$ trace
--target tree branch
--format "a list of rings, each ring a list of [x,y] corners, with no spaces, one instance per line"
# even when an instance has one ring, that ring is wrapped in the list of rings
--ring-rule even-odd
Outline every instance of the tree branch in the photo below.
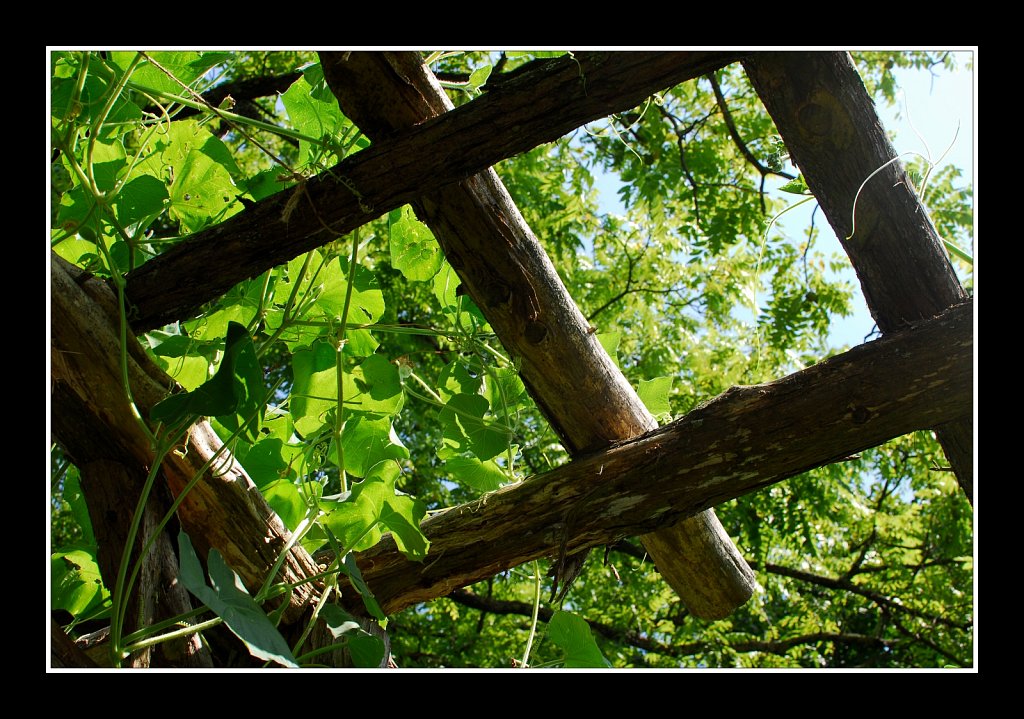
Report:
[[[970,660],[965,660],[955,655],[941,647],[933,641],[917,632],[912,631],[907,628],[894,617],[893,622],[899,631],[906,636],[910,637],[914,641],[923,644],[937,653],[962,667],[968,667],[974,663]]]
[[[231,96],[238,104],[239,109],[234,110],[237,114],[250,115],[239,110],[256,98],[265,97],[285,92],[295,81],[302,77],[301,71],[273,76],[262,76],[227,82],[212,88],[200,95],[212,107],[219,107],[226,97]],[[183,119],[203,112],[199,109],[184,107],[175,115],[175,119]],[[154,107],[148,107],[143,111],[160,114],[159,110]],[[258,116],[252,119],[262,120]]]
[[[788,577],[827,588],[846,591],[863,597],[888,610],[907,614],[928,621],[945,625],[958,630],[969,631],[974,624],[970,622],[965,624],[953,621],[943,617],[933,615],[897,602],[890,598],[878,592],[857,585],[848,580],[828,577],[769,563],[763,564],[763,570],[770,573]],[[758,562],[750,561],[752,567],[757,568]]]
[[[770,641],[747,640],[730,643],[727,648],[739,653],[756,652],[784,654],[796,646],[824,642],[889,647],[895,646],[896,642],[876,637],[853,633],[839,633],[819,632]],[[712,649],[721,649],[720,645],[709,642],[697,642],[673,645],[657,642],[633,630],[626,630],[593,620],[584,618],[593,631],[608,640],[650,652],[675,657],[691,656]],[[465,589],[458,589],[449,594],[449,599],[463,606],[494,614],[532,616],[532,604],[520,601],[495,599],[483,597]],[[543,606],[539,611],[539,618],[546,623],[550,621],[555,611]]]
[[[687,165],[685,158],[685,147],[684,138],[688,131],[680,131],[678,118],[663,106],[657,106],[660,112],[672,125],[676,136],[676,140],[679,153],[681,168],[690,186],[694,209],[695,220],[698,226],[702,225],[697,187],[697,183]]]
[[[774,174],[792,180],[797,177],[785,171],[775,171],[763,165],[753,154],[740,136],[728,105],[717,79],[712,72],[705,76],[709,81],[713,90],[717,104],[721,112],[730,136],[744,158],[757,169],[762,178],[769,174]]]
[[[629,440],[657,426],[657,422],[595,337],[542,247],[492,168],[458,183],[423,194],[413,205],[418,216],[428,225],[463,284],[518,365],[524,385],[572,456],[598,450],[618,441]],[[455,111],[433,76],[414,53],[354,53],[348,56],[322,53],[325,77],[345,113],[374,140]],[[754,590],[753,576],[712,511],[707,510],[643,541],[659,566],[663,576],[693,613],[706,618],[724,617],[749,598]],[[561,552],[555,567],[555,583],[567,589],[586,554]],[[565,393],[566,386],[591,388],[587,393]]]

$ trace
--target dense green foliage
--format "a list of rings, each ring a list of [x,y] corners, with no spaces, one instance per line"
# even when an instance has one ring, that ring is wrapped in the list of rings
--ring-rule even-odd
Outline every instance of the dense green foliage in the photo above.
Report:
[[[517,377],[516,368],[444,259],[427,227],[406,207],[236,287],[200,314],[139,337],[154,359],[186,389],[151,413],[168,428],[207,414],[271,504],[307,548],[365,549],[390,530],[413,559],[428,550],[416,525],[423,516],[568,461],[567,455]],[[764,589],[728,619],[710,623],[689,616],[635,540],[593,553],[561,610],[531,636],[532,605],[550,594],[546,562],[524,565],[454,595],[388,617],[394,660],[402,667],[505,667],[520,663],[532,638],[529,665],[644,667],[928,667],[973,663],[973,514],[931,433],[918,433],[715,508]],[[777,214],[801,197],[767,192],[796,177],[774,128],[738,64],[657,95],[641,106],[507,161],[495,167],[570,291],[614,358],[659,420],[675,418],[732,386],[776,379],[844,349],[829,344],[834,320],[851,312],[852,286],[836,274],[849,261],[819,252],[821,227],[791,229]],[[52,53],[52,246],[61,257],[115,281],[180,240],[310,176],[370,144],[339,110],[312,53],[63,52]],[[53,459],[53,605],[78,618],[101,615],[110,595],[96,582],[95,545],[72,467],[55,447]],[[529,53],[436,53],[429,59],[457,105],[488,89],[484,82],[534,59]],[[931,173],[926,200],[942,236],[970,256],[973,197],[952,166]],[[893,66],[931,67],[939,55],[872,52],[856,58],[879,103],[893,98]],[[621,181],[624,215],[602,212],[595,184],[603,173]],[[279,95],[244,96],[245,80],[286,77]],[[201,94],[221,85],[236,88],[217,112],[204,107]],[[966,284],[972,281],[970,262],[955,257]],[[590,622],[598,647],[589,644],[580,617]]]

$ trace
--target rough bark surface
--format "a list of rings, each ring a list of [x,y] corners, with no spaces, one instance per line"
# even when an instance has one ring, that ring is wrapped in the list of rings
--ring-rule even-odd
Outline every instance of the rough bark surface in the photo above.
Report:
[[[544,62],[462,107],[351,156],[324,174],[266,199],[224,222],[198,233],[128,275],[127,296],[133,308],[131,323],[137,333],[194,315],[203,304],[217,298],[236,284],[349,232],[388,211],[417,199],[422,193],[471,176],[508,157],[553,140],[587,122],[633,107],[655,92],[712,71],[742,57],[738,52],[588,52]]]
[[[100,666],[69,638],[55,620],[50,618],[50,662],[52,667],[59,668],[94,669]]]
[[[883,333],[893,331],[918,320],[932,317],[967,297],[941,243],[900,162],[891,162],[896,155],[848,53],[824,53],[760,53],[744,61],[744,67],[754,87],[774,121],[790,153],[847,252],[856,271],[872,316]],[[969,500],[973,502],[973,424],[968,411],[966,417],[943,427],[936,433]],[[867,178],[885,166],[866,183]]]
[[[120,371],[120,348],[116,299],[107,285],[51,254],[52,341],[51,360],[53,434],[84,472],[83,484],[97,533],[106,524],[126,530],[147,469],[154,461],[150,443],[133,414],[125,396]],[[168,453],[161,470],[171,492],[177,496],[197,473],[202,474],[178,509],[178,516],[202,558],[215,546],[251,591],[259,588],[291,535],[242,469],[225,450],[209,466],[204,466],[223,445],[205,420],[193,425],[181,448]],[[146,417],[152,404],[164,398],[175,383],[150,361],[134,339],[129,344],[128,377],[139,411]],[[317,567],[304,549],[292,547],[279,578],[296,583],[317,573]],[[101,541],[100,565],[109,586],[113,586],[110,561],[116,569],[124,540]],[[294,591],[284,620],[294,622],[317,591],[307,582]],[[128,476],[108,470],[117,465],[139,468]],[[85,473],[87,466],[103,461],[102,471]]]
[[[655,429],[658,424],[598,341],[494,169],[489,168],[475,176],[424,195],[414,204],[418,216],[430,227],[450,263],[510,354],[519,360],[522,380],[573,457]],[[320,53],[325,76],[343,111],[374,141],[455,109],[417,53]],[[693,614],[708,619],[725,617],[752,595],[756,580],[711,509],[643,541],[662,574]],[[558,575],[559,585],[572,579]]]
[[[377,546],[357,556],[361,572],[387,614],[430,599],[557,550],[578,551],[664,527],[702,510],[916,430],[931,427],[963,415],[971,408],[973,351],[972,304],[967,302],[899,333],[861,346],[802,371],[768,384],[734,388],[679,420],[632,441],[577,459],[569,464],[429,518],[421,526],[432,545],[422,564],[405,560],[388,534]]]

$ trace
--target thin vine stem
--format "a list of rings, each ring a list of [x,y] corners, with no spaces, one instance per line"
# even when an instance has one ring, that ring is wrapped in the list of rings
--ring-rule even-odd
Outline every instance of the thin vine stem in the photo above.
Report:
[[[344,414],[344,348],[347,342],[346,333],[347,321],[350,310],[357,266],[359,243],[359,230],[355,229],[352,236],[346,292],[342,311],[339,321],[340,328],[336,336],[336,368],[337,404],[334,442],[337,456],[340,483],[342,492],[348,491],[347,473],[345,469],[344,452],[342,441],[345,423]]]
[[[93,158],[95,146],[99,136],[100,131],[114,104],[123,91],[130,77],[142,58],[142,53],[136,53],[112,90],[110,96],[93,124],[93,130],[90,134],[89,142],[86,153],[86,170],[90,178],[92,187],[95,195],[102,197],[103,193],[99,190],[93,170]]]
[[[539,564],[537,560],[533,560],[534,596],[531,625],[526,645],[521,663],[521,668],[528,668],[529,664],[529,659],[538,626],[539,616],[539,611],[541,600],[541,577]]]

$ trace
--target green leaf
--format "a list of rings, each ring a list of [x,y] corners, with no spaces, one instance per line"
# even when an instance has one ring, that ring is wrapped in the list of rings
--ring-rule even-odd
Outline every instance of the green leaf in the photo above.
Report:
[[[361,265],[357,265],[353,281],[353,288],[347,321],[350,324],[373,324],[382,316],[385,306],[382,292],[375,274]],[[335,262],[328,263],[322,275],[323,288],[315,304],[329,315],[335,317],[340,317],[344,307],[348,284],[349,266],[347,259],[342,257]]]
[[[325,605],[322,609],[320,615],[328,626],[332,636],[336,639],[343,639],[348,649],[354,666],[360,668],[379,668],[383,662],[386,648],[383,641],[365,631],[354,618],[336,605]]]
[[[341,111],[334,95],[321,89],[326,87],[320,65],[304,69],[304,75],[293,83],[286,92],[281,95],[281,100],[295,129],[302,134],[317,138],[322,138],[327,146],[333,146],[338,138],[353,125]],[[334,161],[325,151],[323,145],[315,145],[306,140],[300,140],[300,162],[305,163],[324,163]]]
[[[371,355],[352,371],[351,377],[357,392],[353,393],[346,388],[345,403],[361,411],[393,416],[399,414],[404,402],[404,393],[397,366],[388,361],[383,355]]]
[[[442,450],[437,453],[445,459],[466,452],[471,452],[481,460],[489,460],[507,449],[511,438],[509,430],[483,418],[489,407],[487,400],[482,395],[458,394],[450,399],[439,413],[438,418],[442,426],[443,438]]]
[[[367,357],[373,354],[380,345],[370,330],[349,328],[346,332],[345,337],[346,343],[344,349],[344,354],[354,357]]]
[[[217,417],[228,429],[235,430],[240,426],[238,415],[252,418],[245,422],[246,435],[252,443],[256,441],[263,407],[262,371],[256,357],[252,341],[244,327],[236,323],[229,323],[224,357],[215,376],[193,391],[174,395],[153,406],[150,415],[152,419],[171,426],[179,424],[190,416],[206,416]]]
[[[565,668],[607,668],[612,666],[599,649],[588,624],[584,619],[572,613],[559,610],[554,613],[548,625],[548,635],[553,642],[565,652]]]
[[[444,311],[448,313],[454,313],[457,309],[458,296],[456,292],[461,282],[455,271],[447,262],[443,261],[439,270],[434,276],[432,284],[432,291]]]
[[[279,515],[288,529],[293,531],[306,515],[306,504],[298,489],[292,481],[287,479],[283,479],[270,482],[262,487],[261,491],[270,507]]]
[[[103,602],[110,595],[103,584],[99,569],[94,555],[83,549],[68,550],[51,554],[51,609],[62,609],[77,617],[85,614]]]
[[[471,73],[467,87],[468,90],[476,90],[486,83],[493,69],[493,66],[489,64],[478,68]]]
[[[180,220],[182,229],[186,233],[196,232],[210,225],[220,223],[244,208],[237,200],[237,195],[241,194],[222,163],[213,159],[202,149],[195,149],[188,152],[181,164],[181,171],[176,176],[170,195],[171,206],[170,215]]]
[[[381,621],[385,620],[386,616],[376,599],[363,578],[357,564],[354,554],[350,552],[345,555],[340,567],[342,570],[350,579],[353,586],[360,595],[367,610],[371,616]]]
[[[674,379],[673,377],[658,377],[650,380],[641,380],[639,384],[638,395],[652,415],[661,422],[671,418],[671,408],[669,399]]]
[[[390,249],[392,265],[411,281],[427,281],[434,277],[440,270],[443,258],[439,245],[428,227],[417,219],[411,207],[407,205],[392,211],[389,215]]]
[[[360,414],[347,419],[342,437],[345,470],[358,477],[364,477],[369,469],[384,459],[398,459],[409,458],[409,452],[396,433],[390,418],[378,418],[371,415]],[[336,453],[332,449],[333,460],[338,464]]]
[[[170,199],[165,184],[155,177],[148,175],[143,175],[130,181],[123,186],[115,199],[114,204],[119,222],[123,225],[130,225],[148,218],[153,218],[163,210],[165,201]]]
[[[225,361],[230,358],[234,392],[237,403],[234,410],[217,416],[218,420],[232,431],[244,426],[245,431],[243,435],[251,443],[255,443],[259,438],[258,430],[263,417],[265,393],[262,368],[256,355],[254,345],[251,338],[243,325],[231,321],[228,326],[227,346],[225,352]]]
[[[81,543],[90,547],[96,547],[96,542],[89,513],[81,487],[79,470],[72,464],[65,475],[63,488],[61,493],[64,500],[68,505],[73,517],[83,532]]]
[[[474,457],[452,457],[446,461],[444,468],[450,473],[453,480],[461,484],[467,485],[481,492],[486,492],[495,490],[509,480],[503,470],[492,460],[483,462]]]
[[[295,428],[304,436],[311,436],[326,422],[326,412],[337,405],[337,382],[335,372],[337,354],[334,348],[329,342],[321,340],[314,343],[310,348],[296,351],[292,354],[293,386],[289,405]]]
[[[383,525],[393,533],[398,548],[410,559],[419,561],[424,558],[429,547],[429,542],[418,528],[427,508],[423,503],[397,491],[395,484],[402,471],[396,462],[387,460],[377,464],[368,472],[368,476],[353,487],[350,496],[336,507],[326,519],[326,523],[347,551],[366,549],[376,544],[380,537],[379,525]]]
[[[146,334],[145,339],[157,363],[184,387],[189,390],[194,390],[208,380],[211,367],[218,352],[217,342],[198,342],[194,337],[155,330]]]
[[[179,577],[183,585],[198,598],[203,599],[201,595],[208,590],[203,573],[201,564],[188,536],[184,531],[180,531],[178,536],[179,552]]]
[[[263,282],[263,275],[235,286],[221,299],[216,310],[198,318],[182,323],[190,337],[198,340],[223,337],[227,331],[228,326],[232,321],[247,327],[255,316],[258,308]]]
[[[247,592],[239,577],[224,561],[217,549],[211,549],[208,557],[210,586],[206,585],[199,562],[188,536],[182,531],[179,536],[180,576],[182,583],[190,592],[224,620],[225,625],[245,644],[251,655],[263,660],[274,661],[284,666],[297,667],[289,647],[275,626]]]
[[[293,386],[290,406],[296,429],[304,436],[312,436],[327,420],[327,413],[336,408],[338,392],[336,370],[337,353],[329,342],[320,339],[309,349],[295,351],[293,355]],[[400,411],[405,399],[397,368],[380,355],[372,355],[342,377],[345,407],[362,412],[384,415],[395,415]]]
[[[194,81],[201,77],[212,67],[229,59],[232,54],[227,52],[200,52],[175,50],[176,51],[151,51],[146,54],[175,77],[170,77],[162,70],[143,58],[131,76],[133,82],[155,90],[180,95],[187,95],[182,85],[191,86]],[[123,70],[127,67],[136,55],[136,51],[112,51],[110,55],[111,60]]]
[[[238,456],[248,474],[255,484],[262,489],[271,483],[283,479],[294,479],[296,474],[294,470],[290,469],[283,453],[287,445],[279,437],[267,437],[255,443],[244,456]],[[294,453],[297,448],[289,447],[289,454]]]
[[[464,363],[459,361],[452,361],[443,368],[438,377],[437,393],[446,401],[458,394],[464,394],[473,395],[478,393],[482,385],[482,380],[480,376],[471,376]]]
[[[96,128],[96,122],[105,106],[113,87],[94,73],[90,73],[83,86],[79,100],[82,109],[77,118],[77,122],[89,125],[91,130]],[[143,118],[141,109],[122,94],[115,101],[105,119],[105,124],[97,133],[98,138],[105,141],[130,131],[135,123]],[[76,78],[67,78],[55,81],[52,85],[51,104],[51,115],[58,120],[62,120],[75,90]]]
[[[490,370],[486,376],[485,390],[484,395],[492,408],[496,410],[506,407],[510,410],[526,397],[526,391],[518,372],[510,367],[503,367]]]
[[[73,236],[65,239],[52,247],[55,253],[64,259],[73,264],[85,265],[87,256],[96,257],[97,249],[95,243],[78,237]],[[77,229],[78,223],[76,219],[75,226]],[[60,224],[62,220],[58,219],[57,223]],[[84,219],[84,215],[79,219]],[[62,205],[61,210],[65,208]]]
[[[102,191],[112,190],[127,164],[127,159],[123,144],[120,140],[115,140],[110,143],[97,142],[92,156],[93,168],[93,174],[95,178],[97,187]]]
[[[289,186],[287,181],[283,182],[278,179],[282,174],[281,168],[275,167],[258,172],[254,175],[244,182],[243,186],[252,200],[258,201],[277,193]]]
[[[599,342],[613,361],[616,367],[620,367],[618,357],[618,348],[621,337],[621,333],[615,332],[610,332],[606,333],[599,333],[596,335]]]
[[[130,177],[151,176],[170,186],[169,195],[170,204],[169,213],[172,218],[180,221],[184,232],[194,232],[208,225],[221,221],[243,209],[237,198],[243,191],[233,184],[231,172],[239,172],[227,147],[194,119],[171,122],[165,133],[159,134],[149,146],[149,152],[142,157],[132,171]]]
[[[780,191],[800,195],[812,195],[802,175],[800,175],[795,179],[790,181],[778,188]]]

